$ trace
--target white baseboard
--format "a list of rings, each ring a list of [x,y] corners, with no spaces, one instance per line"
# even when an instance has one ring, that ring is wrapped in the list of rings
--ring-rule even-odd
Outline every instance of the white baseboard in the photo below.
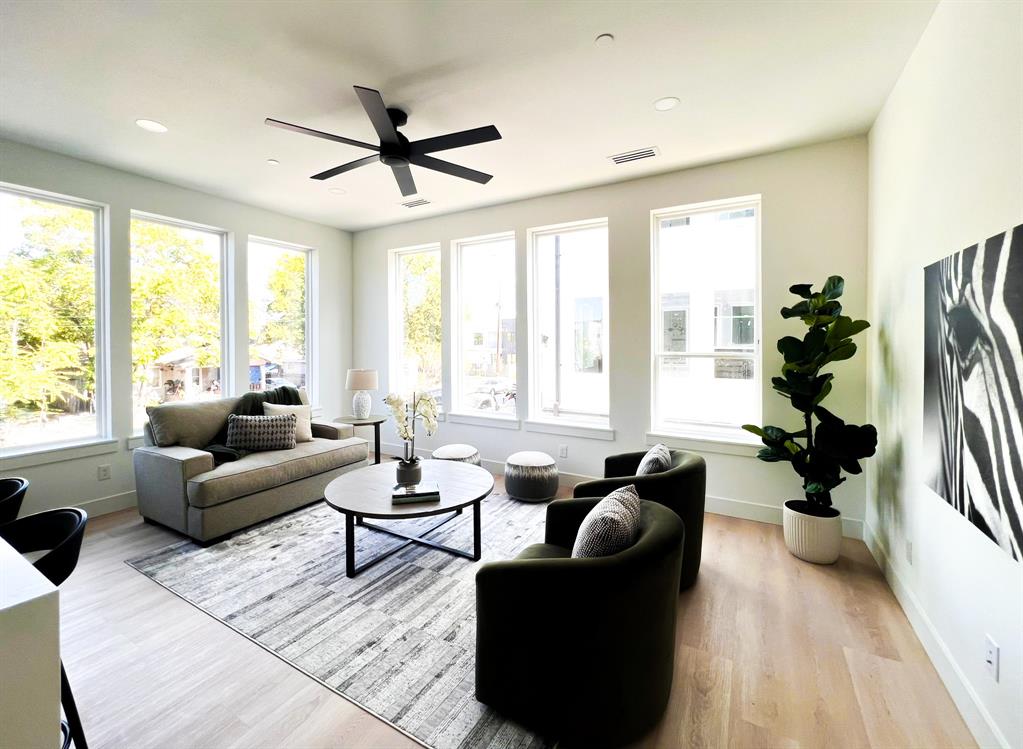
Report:
[[[129,508],[137,507],[137,499],[135,490],[131,490],[117,494],[77,503],[77,506],[86,511],[91,518]]]
[[[968,727],[980,747],[999,747],[1003,749],[1010,749],[1010,744],[998,727],[914,593],[902,580],[891,563],[889,556],[871,525],[864,521],[864,537],[865,543],[881,569],[899,603]]]
[[[706,511],[716,514],[781,525],[783,520],[783,512],[781,507],[742,500],[707,495],[706,500]],[[842,516],[842,529],[844,537],[859,539],[863,539],[863,521],[859,519],[849,518]]]

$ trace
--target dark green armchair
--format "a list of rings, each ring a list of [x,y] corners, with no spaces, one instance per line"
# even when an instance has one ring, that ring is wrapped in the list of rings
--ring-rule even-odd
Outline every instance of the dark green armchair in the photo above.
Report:
[[[571,559],[571,550],[580,524],[598,498],[556,500],[547,507],[545,543],[529,546],[514,560],[483,564],[476,576],[477,608],[476,698],[523,725],[566,746],[593,747],[617,746],[638,738],[657,723],[667,705],[673,677],[677,596],[685,530],[677,515],[659,504],[642,501],[639,537],[633,546],[610,557]]]
[[[574,497],[605,496],[615,489],[631,484],[635,485],[641,498],[660,503],[674,510],[683,521],[685,528],[685,542],[680,589],[685,589],[694,584],[700,567],[705,503],[706,463],[699,455],[679,450],[670,450],[672,460],[671,467],[664,472],[640,476],[635,475],[645,452],[635,452],[610,456],[605,459],[604,479],[577,484],[574,489]]]

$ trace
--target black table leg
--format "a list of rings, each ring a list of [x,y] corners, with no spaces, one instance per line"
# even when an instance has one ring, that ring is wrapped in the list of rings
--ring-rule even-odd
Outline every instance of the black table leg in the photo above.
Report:
[[[346,576],[350,578],[355,576],[356,572],[355,565],[355,538],[354,515],[351,513],[345,513],[346,539]]]
[[[473,504],[473,554],[472,559],[477,562],[481,557],[481,501],[478,501]]]
[[[381,461],[381,425],[379,422],[374,425],[374,442],[375,464],[379,464]]]

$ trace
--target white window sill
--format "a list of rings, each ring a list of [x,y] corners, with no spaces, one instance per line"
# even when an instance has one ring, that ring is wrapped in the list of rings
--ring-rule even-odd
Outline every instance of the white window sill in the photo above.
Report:
[[[537,432],[584,438],[611,441],[615,440],[615,430],[607,426],[602,426],[580,422],[572,422],[541,420],[526,420],[525,425],[526,431]]]
[[[451,412],[447,414],[449,422],[456,424],[461,424],[503,429],[516,430],[520,429],[520,422],[517,418],[510,416],[494,414],[478,413],[461,413]]]
[[[127,449],[130,451],[145,445],[144,435],[140,432],[132,435],[127,440]]]
[[[716,432],[684,431],[672,432],[661,430],[646,433],[647,445],[661,443],[670,448],[689,450],[696,452],[709,452],[755,458],[758,451],[763,445],[761,441],[755,437],[739,430],[735,430],[735,434],[722,430]]]
[[[92,438],[67,443],[43,445],[35,447],[5,449],[0,452],[5,471],[34,466],[60,462],[116,452],[120,449],[120,441],[112,438]]]

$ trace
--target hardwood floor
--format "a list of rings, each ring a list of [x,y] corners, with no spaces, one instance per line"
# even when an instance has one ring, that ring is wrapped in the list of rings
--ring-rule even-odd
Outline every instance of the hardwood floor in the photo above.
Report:
[[[834,566],[808,565],[787,554],[779,526],[708,514],[705,526],[703,561],[697,585],[680,595],[675,680],[670,705],[662,722],[637,748],[695,747],[972,747],[975,743],[863,542],[845,539],[842,559]],[[225,747],[409,747],[416,743],[128,567],[123,561],[179,539],[171,532],[144,524],[132,509],[91,519],[78,568],[61,590],[64,659],[92,747],[220,748]]]

